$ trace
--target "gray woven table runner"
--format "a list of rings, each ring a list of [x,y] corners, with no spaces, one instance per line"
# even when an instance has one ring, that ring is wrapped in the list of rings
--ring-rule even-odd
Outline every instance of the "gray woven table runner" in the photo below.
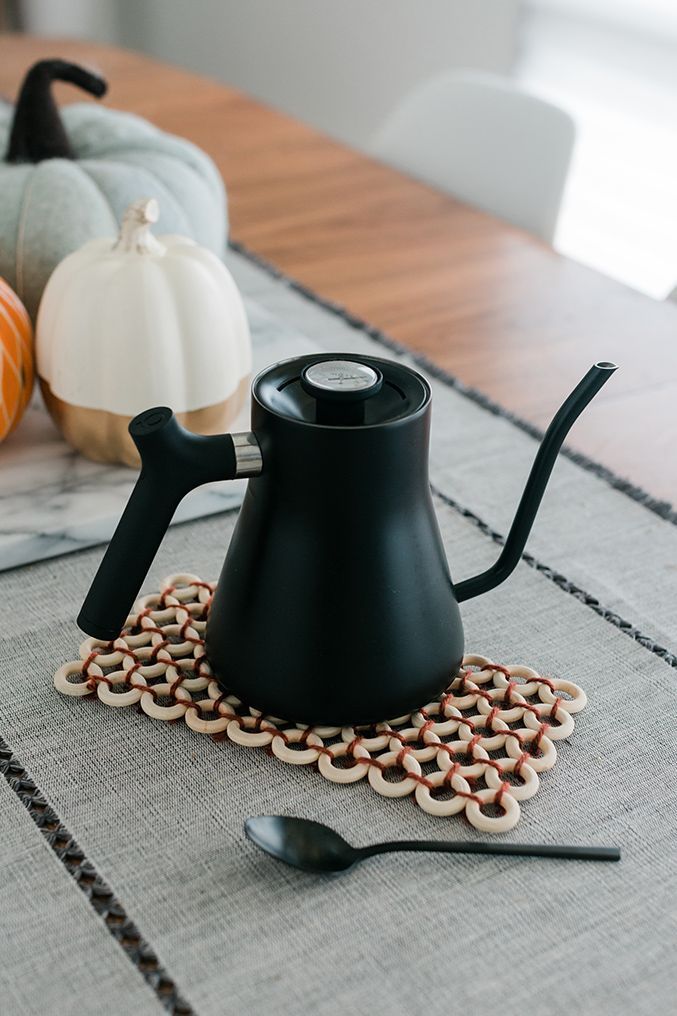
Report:
[[[395,855],[373,860],[343,878],[321,878],[290,870],[257,853],[241,834],[245,816],[283,811],[328,821],[356,843],[407,836],[474,838],[477,834],[458,820],[432,819],[406,801],[385,801],[362,787],[331,787],[317,773],[278,764],[264,755],[192,734],[184,725],[155,724],[136,712],[65,699],[54,692],[50,678],[58,662],[72,658],[80,637],[73,620],[102,550],[95,549],[4,574],[0,694],[0,764],[7,778],[0,781],[0,900],[3,937],[0,1008],[3,1013],[149,1013],[167,1008],[201,1014],[379,1012],[441,1015],[465,1008],[476,1013],[654,1013],[670,1011],[674,997],[676,752],[677,529],[668,511],[571,458],[561,458],[524,560],[506,586],[463,606],[468,648],[507,663],[522,662],[583,685],[590,699],[570,744],[559,742],[560,761],[507,840],[618,843],[624,851],[620,866],[496,858]],[[536,448],[533,436],[442,379],[434,380],[432,472],[437,508],[454,578],[461,579],[493,561]],[[243,291],[277,322],[287,349],[294,332],[323,348],[389,354],[375,338],[238,253],[230,261]],[[145,587],[152,590],[163,575],[181,569],[216,578],[236,516],[233,512],[172,529]],[[563,382],[563,395],[589,364],[579,364]]]

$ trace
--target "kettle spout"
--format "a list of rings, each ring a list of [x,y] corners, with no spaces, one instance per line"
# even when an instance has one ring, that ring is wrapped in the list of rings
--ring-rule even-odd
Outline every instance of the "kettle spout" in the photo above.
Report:
[[[543,438],[535,459],[522,496],[501,554],[493,566],[480,574],[457,584],[455,588],[456,600],[461,602],[492,589],[504,581],[513,571],[521,557],[547,484],[562,444],[574,422],[616,369],[618,365],[608,362],[600,362],[593,365],[562,405],[551,422]]]

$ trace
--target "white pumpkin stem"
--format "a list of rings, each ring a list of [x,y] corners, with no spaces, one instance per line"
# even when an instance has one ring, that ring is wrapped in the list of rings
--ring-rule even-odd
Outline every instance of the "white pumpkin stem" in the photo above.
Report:
[[[150,227],[159,219],[159,208],[157,200],[153,198],[144,198],[131,204],[126,210],[122,221],[118,238],[112,249],[119,251],[134,252],[142,254],[161,254],[165,251],[164,247],[151,232]]]

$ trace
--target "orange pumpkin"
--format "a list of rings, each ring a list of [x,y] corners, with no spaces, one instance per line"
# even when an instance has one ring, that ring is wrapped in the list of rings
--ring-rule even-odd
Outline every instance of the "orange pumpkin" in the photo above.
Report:
[[[21,418],[31,397],[34,379],[33,336],[31,323],[26,310],[19,298],[5,281],[0,277],[0,442],[14,429]]]

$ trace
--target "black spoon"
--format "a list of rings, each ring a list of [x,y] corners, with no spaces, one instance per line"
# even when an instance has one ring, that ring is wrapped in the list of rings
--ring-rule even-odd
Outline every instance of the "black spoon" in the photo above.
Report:
[[[428,841],[422,840],[385,842],[360,848],[353,847],[332,829],[318,822],[297,817],[277,816],[260,816],[245,820],[245,834],[260,848],[272,856],[302,870],[314,872],[333,872],[345,870],[375,854],[397,851],[426,851],[547,857],[603,861],[620,861],[620,849],[616,847],[540,845],[462,841]]]

